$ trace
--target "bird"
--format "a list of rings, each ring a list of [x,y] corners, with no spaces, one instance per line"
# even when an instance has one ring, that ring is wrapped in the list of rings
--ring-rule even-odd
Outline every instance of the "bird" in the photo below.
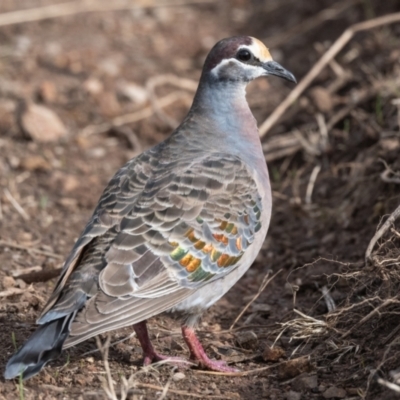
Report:
[[[182,320],[181,331],[190,353],[190,362],[201,368],[216,371],[229,372],[238,371],[224,362],[210,359],[196,335],[195,328],[203,313],[223,296],[243,275],[253,263],[266,236],[271,217],[272,199],[268,171],[261,145],[256,121],[246,100],[246,85],[258,77],[273,75],[295,83],[295,76],[273,60],[267,47],[258,39],[248,36],[234,36],[220,41],[212,48],[205,60],[198,87],[188,114],[167,139],[128,161],[108,183],[92,215],[65,262],[53,292],[37,321],[38,328],[9,360],[4,373],[6,380],[21,376],[24,380],[35,375],[50,361],[56,359],[63,350],[102,333],[132,325],[143,351],[144,366],[162,360],[175,360],[156,351],[150,340],[146,322],[151,318],[168,311]]]

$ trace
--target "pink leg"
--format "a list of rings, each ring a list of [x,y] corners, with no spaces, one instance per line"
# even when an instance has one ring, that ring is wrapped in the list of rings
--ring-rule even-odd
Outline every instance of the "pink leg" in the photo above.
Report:
[[[144,358],[143,363],[146,366],[152,364],[150,363],[166,360],[175,363],[180,366],[187,366],[188,362],[182,358],[176,357],[171,357],[162,355],[156,352],[150,340],[146,324],[146,321],[144,321],[133,325],[137,337],[143,350],[143,354]]]
[[[210,359],[205,352],[204,349],[196,335],[194,329],[183,325],[182,330],[183,337],[190,351],[190,359],[198,362],[199,366],[213,371],[226,372],[238,372],[239,370],[228,366],[224,361],[215,361]]]

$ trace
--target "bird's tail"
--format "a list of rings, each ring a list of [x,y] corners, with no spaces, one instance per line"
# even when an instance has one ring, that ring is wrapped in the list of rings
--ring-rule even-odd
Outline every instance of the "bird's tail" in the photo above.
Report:
[[[22,374],[24,380],[38,373],[48,362],[57,358],[60,354],[62,350],[63,344],[69,335],[71,323],[75,316],[76,311],[68,315],[41,325],[30,337],[24,345],[19,349],[17,353],[13,355],[7,363],[4,375],[5,379],[12,379]]]

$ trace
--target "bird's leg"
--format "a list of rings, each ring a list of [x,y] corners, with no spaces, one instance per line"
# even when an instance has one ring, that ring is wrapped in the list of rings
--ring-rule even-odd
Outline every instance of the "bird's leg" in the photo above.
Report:
[[[141,322],[133,325],[134,330],[142,348],[144,357],[143,364],[146,366],[152,363],[165,360],[166,361],[170,361],[179,366],[187,366],[188,362],[180,357],[175,357],[165,356],[156,352],[150,340],[146,324],[146,320]]]
[[[213,371],[226,372],[238,372],[239,370],[228,366],[225,361],[219,361],[211,360],[206,354],[202,345],[197,337],[193,328],[183,325],[182,330],[183,337],[190,351],[190,360],[195,361],[199,364],[199,366]]]

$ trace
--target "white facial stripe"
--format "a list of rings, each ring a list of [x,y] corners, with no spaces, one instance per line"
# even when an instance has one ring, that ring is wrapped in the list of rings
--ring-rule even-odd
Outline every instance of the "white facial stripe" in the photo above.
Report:
[[[229,58],[231,59],[226,59],[222,60],[219,64],[212,69],[211,72],[214,76],[218,77],[221,69],[224,69],[227,64],[234,63],[243,71],[246,71],[245,75],[250,79],[254,79],[260,76],[265,75],[265,71],[262,67],[245,64],[234,58]]]

